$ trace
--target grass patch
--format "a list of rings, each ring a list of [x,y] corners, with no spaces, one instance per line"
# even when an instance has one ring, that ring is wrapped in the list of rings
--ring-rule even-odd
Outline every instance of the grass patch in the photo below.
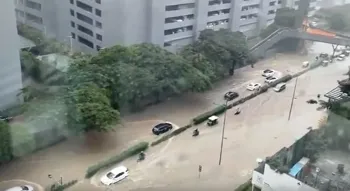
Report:
[[[196,117],[192,120],[195,125],[199,124],[207,120],[210,116],[215,115],[217,115],[222,113],[227,110],[226,105],[221,105],[217,107],[212,110],[202,114]]]
[[[62,191],[68,188],[73,186],[74,185],[79,181],[77,180],[74,180],[70,181],[66,183],[61,185],[56,183],[54,184],[53,184],[47,188],[46,187],[45,191]]]
[[[85,177],[86,178],[90,178],[100,170],[109,166],[113,165],[122,161],[143,151],[147,150],[147,149],[149,145],[147,142],[141,142],[125,150],[121,153],[110,158],[104,161],[102,161],[96,164],[89,167],[86,172]]]
[[[183,127],[181,127],[178,129],[177,129],[170,133],[163,136],[155,141],[151,143],[151,146],[154,146],[159,144],[171,138],[172,137],[177,135],[183,132],[189,128],[193,126],[191,125],[187,125]]]

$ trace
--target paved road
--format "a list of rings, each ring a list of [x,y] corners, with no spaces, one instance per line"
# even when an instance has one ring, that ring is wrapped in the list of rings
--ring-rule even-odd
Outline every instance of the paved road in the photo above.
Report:
[[[150,131],[152,126],[162,120],[174,122],[180,126],[187,124],[190,118],[223,102],[223,93],[234,87],[241,95],[248,94],[244,87],[247,82],[264,80],[261,77],[261,70],[268,68],[276,69],[282,72],[289,72],[299,70],[303,61],[307,60],[306,56],[280,55],[275,58],[263,61],[253,68],[247,67],[237,70],[235,76],[219,83],[212,90],[202,94],[188,94],[148,108],[142,112],[135,114],[124,116],[125,121],[115,133],[92,135],[85,137],[75,137],[62,143],[28,156],[20,160],[15,161],[0,170],[0,181],[18,178],[33,181],[46,186],[48,182],[47,174],[64,177],[63,181],[82,178],[88,166],[119,152],[128,146],[142,140],[154,140],[155,138]],[[154,161],[162,160],[167,162],[155,162],[145,168],[141,165],[135,172],[139,173],[135,177],[131,187],[143,187],[147,185],[152,185],[160,179],[164,179],[164,176],[173,176],[172,182],[182,182],[180,175],[184,177],[195,177],[198,163],[204,164],[203,179],[204,181],[207,173],[213,172],[213,165],[217,159],[217,149],[220,131],[220,123],[217,127],[210,129],[203,127],[204,131],[197,141],[193,141],[192,137],[188,133],[178,136],[163,154],[166,159],[158,158],[159,149],[156,147],[149,151],[151,156],[154,152]],[[252,142],[255,134],[251,134],[256,129],[267,129],[263,132],[275,130],[264,126],[252,125],[254,121],[259,121],[250,115],[263,115],[256,112],[265,108],[280,108],[274,101],[275,97],[269,97],[273,92],[258,98],[258,102],[248,102],[242,107],[243,112],[241,116],[242,123],[228,112],[227,141],[232,140],[239,140],[243,136],[234,137],[238,135],[247,135],[246,139]],[[247,164],[238,164],[247,171],[242,170],[241,174],[249,174],[253,161]],[[236,147],[225,143],[225,148],[240,151],[239,143]],[[229,153],[225,151],[223,164],[233,159],[228,158]],[[77,184],[82,186],[87,185],[87,189],[92,187],[87,181]],[[289,86],[283,96],[286,101],[290,87]],[[170,184],[166,181],[158,181],[162,185]],[[164,172],[163,165],[172,169]],[[145,172],[151,182],[144,180]],[[271,114],[266,114],[271,116],[265,119],[277,118]],[[250,145],[257,148],[261,145]],[[279,144],[274,148],[280,148]],[[211,157],[207,157],[209,152]],[[193,169],[191,172],[185,171]],[[270,152],[273,153],[273,147]],[[150,168],[155,166],[159,168]],[[177,172],[184,172],[183,174]]]

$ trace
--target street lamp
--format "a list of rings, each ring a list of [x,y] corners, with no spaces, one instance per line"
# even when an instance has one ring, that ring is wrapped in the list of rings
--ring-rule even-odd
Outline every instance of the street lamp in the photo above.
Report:
[[[226,119],[227,108],[228,100],[226,100],[225,107],[224,118],[222,131],[221,140],[220,152],[219,161],[219,165],[221,165],[222,157],[223,146],[224,136],[225,127]]]

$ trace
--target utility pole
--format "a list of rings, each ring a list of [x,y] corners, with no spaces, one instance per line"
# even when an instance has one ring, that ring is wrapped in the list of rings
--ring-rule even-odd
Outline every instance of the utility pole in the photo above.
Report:
[[[293,89],[293,94],[291,102],[290,111],[289,110],[288,122],[290,119],[293,107],[295,96],[296,89],[297,85],[298,77],[297,77],[295,82],[294,91]]]
[[[224,114],[224,118],[222,131],[221,140],[220,152],[219,161],[219,165],[221,165],[222,157],[223,145],[224,137],[225,125],[226,121],[226,117],[227,109],[226,110],[228,102],[226,99],[225,108],[226,106],[225,110],[226,109]]]

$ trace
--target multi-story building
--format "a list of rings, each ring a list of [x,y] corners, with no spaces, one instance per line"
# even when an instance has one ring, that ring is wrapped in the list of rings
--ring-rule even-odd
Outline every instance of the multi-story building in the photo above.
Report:
[[[49,34],[53,34],[58,40],[69,42],[70,37],[74,47],[87,52],[95,52],[104,47],[109,47],[117,44],[128,45],[145,42],[156,44],[173,51],[182,46],[191,42],[198,37],[200,31],[208,28],[216,30],[222,28],[226,28],[231,30],[244,32],[248,37],[253,36],[258,34],[261,28],[265,28],[268,24],[272,23],[277,9],[287,5],[285,2],[291,0],[117,0],[29,0],[17,0],[17,12],[24,17],[24,21],[39,29]],[[22,21],[18,16],[18,20]]]
[[[0,76],[1,79],[0,84],[0,109],[5,109],[8,107],[18,104],[21,100],[17,95],[18,95],[22,87],[22,79],[20,62],[19,53],[20,46],[19,37],[17,34],[15,13],[14,10],[14,4],[10,1],[3,1],[0,7],[0,12],[4,15],[0,19],[2,26],[0,29],[0,41],[2,42],[0,48],[0,67],[1,65]]]

